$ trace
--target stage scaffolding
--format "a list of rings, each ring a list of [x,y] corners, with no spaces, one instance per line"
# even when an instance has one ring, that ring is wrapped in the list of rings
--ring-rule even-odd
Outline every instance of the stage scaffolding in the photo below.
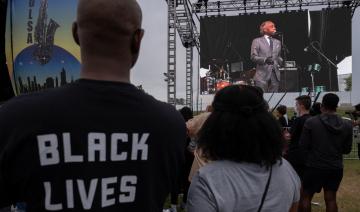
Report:
[[[202,0],[192,4],[192,9],[193,13],[203,14],[210,13],[222,13],[232,11],[256,12],[260,12],[271,9],[276,9],[276,8],[285,10],[290,9],[302,9],[317,6],[325,6],[333,8],[340,7],[350,7],[352,10],[352,15],[359,4],[360,0],[236,0],[214,1]]]
[[[189,0],[166,0],[168,7],[168,68],[165,81],[167,82],[167,102],[172,105],[176,106],[176,32],[177,32],[183,45],[186,49],[186,105],[193,109],[194,102],[193,95],[193,48],[195,47],[200,55],[200,43],[199,39],[200,35],[198,31],[194,20],[198,20],[200,15],[223,15],[229,12],[239,11],[241,13],[245,13],[249,12],[253,13],[260,12],[264,12],[276,9],[285,10],[296,10],[309,9],[313,7],[319,6],[331,8],[346,7],[352,8],[351,9],[352,16],[354,14],[355,10],[360,4],[360,0],[225,0],[221,1],[207,0],[193,0],[192,2]],[[198,97],[195,104],[198,105]]]

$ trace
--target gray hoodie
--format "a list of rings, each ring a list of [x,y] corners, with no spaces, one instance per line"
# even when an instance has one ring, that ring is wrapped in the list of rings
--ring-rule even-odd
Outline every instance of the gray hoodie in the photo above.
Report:
[[[352,145],[352,135],[353,131],[351,122],[343,119],[335,114],[329,114],[325,113],[308,119],[305,123],[299,143],[305,149],[307,153],[306,166],[321,169],[343,169],[343,154],[347,154],[350,153]]]

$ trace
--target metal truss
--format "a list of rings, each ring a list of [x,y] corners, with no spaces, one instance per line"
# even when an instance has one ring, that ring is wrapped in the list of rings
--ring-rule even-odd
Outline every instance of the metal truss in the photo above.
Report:
[[[197,30],[196,25],[193,19],[193,13],[191,12],[190,5],[187,0],[167,0],[168,8],[168,71],[165,75],[168,86],[167,91],[167,102],[172,105],[176,106],[176,32],[178,33],[180,38],[183,45],[186,49],[186,105],[192,108],[193,102],[193,82],[192,78],[193,74],[193,47],[195,47],[200,51],[199,33]]]
[[[190,47],[186,48],[186,106],[187,106],[193,110],[193,47]]]
[[[168,0],[168,68],[165,81],[167,81],[167,102],[172,105],[176,106],[176,0]]]
[[[191,4],[186,0],[177,0],[176,15],[176,27],[183,45],[186,48],[193,46],[197,47],[198,50],[200,50],[199,31],[198,33],[196,25],[193,19],[193,14],[190,8]]]
[[[204,0],[197,3],[192,4],[192,12],[201,14],[214,13],[218,13],[230,11],[258,11],[258,12],[276,8],[280,9],[282,8],[286,9],[291,8],[297,8],[301,9],[304,7],[322,6],[335,7],[347,6],[352,8],[352,15],[359,4],[359,0],[234,0],[216,1],[212,1]]]

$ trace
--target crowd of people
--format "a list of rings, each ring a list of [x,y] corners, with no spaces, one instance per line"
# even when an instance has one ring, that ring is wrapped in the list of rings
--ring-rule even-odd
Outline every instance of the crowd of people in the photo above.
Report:
[[[327,211],[337,211],[336,194],[343,176],[343,156],[352,150],[352,123],[339,117],[336,113],[339,97],[331,92],[325,95],[320,106],[321,114],[310,116],[311,100],[310,96],[298,96],[295,106],[297,117],[290,123],[286,117],[286,106],[278,109],[280,123],[270,111],[261,88],[247,85],[231,85],[217,92],[211,105],[206,112],[194,117],[190,108],[184,108],[177,112],[174,107],[157,100],[130,84],[130,70],[137,60],[144,31],[141,27],[142,14],[139,6],[135,0],[79,0],[77,19],[73,26],[73,35],[81,50],[82,64],[81,79],[63,87],[15,97],[0,107],[0,209],[18,204],[25,205],[28,212],[54,211],[139,211],[162,212],[167,197],[171,195],[171,208],[167,211],[176,211],[179,193],[184,193],[181,205],[187,212],[280,211],[311,211],[312,196],[323,189]],[[284,136],[284,127],[289,134]]]

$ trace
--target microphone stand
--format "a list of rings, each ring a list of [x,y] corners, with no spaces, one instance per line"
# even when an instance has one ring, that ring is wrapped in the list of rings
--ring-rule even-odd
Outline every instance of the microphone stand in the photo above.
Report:
[[[334,63],[323,53],[312,44],[315,42],[311,42],[310,45],[315,51],[317,53],[329,63],[327,64],[330,64],[335,67],[336,71],[338,69],[337,65]],[[329,70],[329,90],[332,90],[332,85],[331,74],[331,70]]]

